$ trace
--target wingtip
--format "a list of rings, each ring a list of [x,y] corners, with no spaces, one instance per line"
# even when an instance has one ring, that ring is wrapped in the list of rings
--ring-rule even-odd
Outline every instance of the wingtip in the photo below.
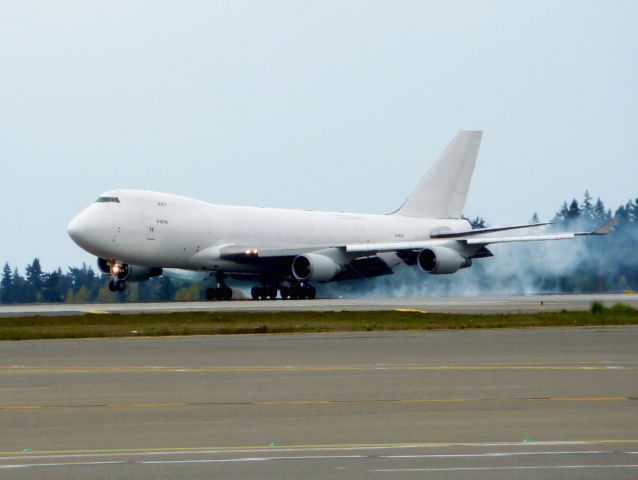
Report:
[[[618,222],[616,218],[614,216],[612,219],[602,226],[592,232],[592,234],[597,235],[605,235],[611,231]]]

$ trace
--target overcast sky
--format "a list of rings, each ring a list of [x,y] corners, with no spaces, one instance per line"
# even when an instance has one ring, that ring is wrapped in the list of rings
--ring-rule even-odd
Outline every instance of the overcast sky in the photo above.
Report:
[[[67,238],[66,227],[70,219],[105,190],[121,187],[166,191],[217,203],[377,213],[396,210],[459,129],[483,129],[484,135],[465,214],[485,216],[492,225],[526,222],[536,210],[543,221],[550,219],[563,200],[581,196],[586,188],[613,207],[638,196],[638,1],[312,1],[57,1],[0,0],[0,258],[21,269],[37,255],[46,269],[95,261]]]

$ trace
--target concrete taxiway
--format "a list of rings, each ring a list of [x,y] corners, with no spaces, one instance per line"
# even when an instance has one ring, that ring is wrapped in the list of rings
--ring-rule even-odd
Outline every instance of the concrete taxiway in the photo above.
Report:
[[[635,478],[638,474],[638,328],[601,328],[454,331],[68,340],[0,342],[0,475],[20,479],[51,478],[321,478],[337,475],[343,478],[569,478]]]
[[[93,312],[108,313],[165,313],[199,311],[222,312],[228,311],[265,312],[290,311],[376,311],[398,309],[412,309],[430,312],[482,314],[499,313],[532,313],[542,311],[587,311],[595,300],[609,306],[618,303],[624,303],[638,308],[638,294],[581,294],[579,295],[539,295],[504,297],[433,297],[411,298],[348,298],[286,301],[282,300],[268,301],[237,300],[229,301],[197,302],[135,303],[83,304],[0,305],[0,317],[38,315],[76,315]]]

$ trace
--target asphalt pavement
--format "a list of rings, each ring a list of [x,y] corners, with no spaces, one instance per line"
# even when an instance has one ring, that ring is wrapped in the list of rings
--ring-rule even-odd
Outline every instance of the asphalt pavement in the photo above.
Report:
[[[266,335],[28,341],[0,342],[0,475],[18,479],[53,478],[328,478],[490,478],[635,478],[638,474],[638,327],[596,328]]]

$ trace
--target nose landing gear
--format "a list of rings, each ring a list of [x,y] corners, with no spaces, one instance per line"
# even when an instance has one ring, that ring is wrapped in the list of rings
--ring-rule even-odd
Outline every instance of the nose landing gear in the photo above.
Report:
[[[127,268],[121,264],[115,261],[108,263],[110,275],[112,279],[109,283],[109,290],[112,292],[124,292],[126,287],[126,283],[123,277],[126,277],[128,272]]]
[[[109,283],[109,290],[112,292],[123,292],[125,289],[126,285],[124,280],[111,280]]]

